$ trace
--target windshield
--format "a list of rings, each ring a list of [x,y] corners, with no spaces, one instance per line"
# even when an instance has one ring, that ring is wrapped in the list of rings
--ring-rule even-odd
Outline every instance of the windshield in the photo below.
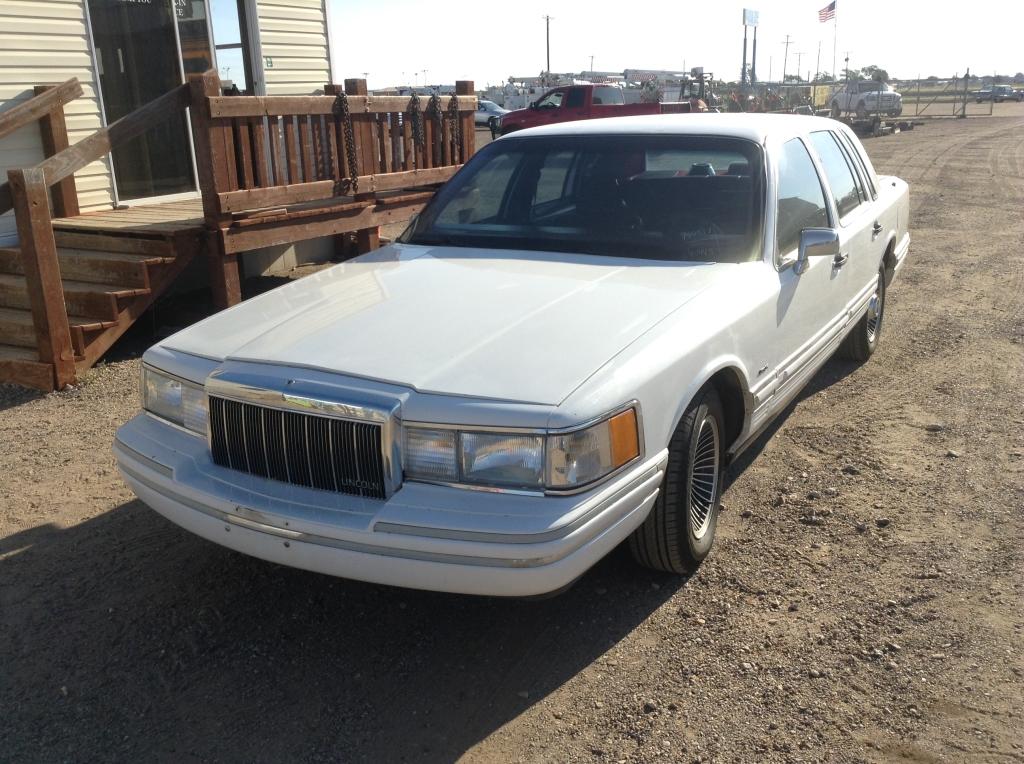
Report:
[[[741,262],[758,258],[763,198],[762,149],[756,144],[745,140],[708,137],[586,136],[501,139],[485,148],[442,188],[402,238],[402,242],[417,244],[555,251],[639,258],[721,262]]]

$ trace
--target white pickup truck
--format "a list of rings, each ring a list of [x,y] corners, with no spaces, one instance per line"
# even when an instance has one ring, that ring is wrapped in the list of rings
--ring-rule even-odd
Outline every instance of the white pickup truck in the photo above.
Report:
[[[566,587],[623,541],[643,565],[680,574],[692,569],[709,553],[716,531],[725,468],[788,404],[836,350],[863,362],[879,347],[888,287],[910,248],[908,185],[895,177],[878,176],[854,133],[836,120],[788,115],[701,114],[601,119],[524,130],[485,146],[439,191],[398,242],[256,297],[163,340],[143,355],[143,412],[119,429],[113,449],[123,477],[141,499],[173,522],[218,544],[277,563],[359,580],[424,589],[495,595],[536,595]]]
[[[871,80],[849,82],[834,93],[830,101],[831,116],[836,117],[853,113],[857,118],[862,119],[878,114],[890,117],[899,117],[902,113],[902,96],[887,84]]]

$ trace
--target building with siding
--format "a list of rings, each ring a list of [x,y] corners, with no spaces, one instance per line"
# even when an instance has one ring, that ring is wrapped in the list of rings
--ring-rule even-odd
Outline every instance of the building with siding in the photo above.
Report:
[[[187,74],[214,68],[241,93],[261,95],[298,95],[319,93],[332,78],[326,0],[0,0],[0,112],[30,98],[36,85],[56,84],[77,76],[85,94],[65,107],[70,143],[74,143],[184,81]],[[136,140],[75,174],[82,211],[197,195],[194,157],[187,123],[171,123]],[[34,124],[0,139],[0,178],[6,179],[7,169],[34,165],[44,158],[38,126]],[[0,216],[0,247],[17,241],[13,213]]]

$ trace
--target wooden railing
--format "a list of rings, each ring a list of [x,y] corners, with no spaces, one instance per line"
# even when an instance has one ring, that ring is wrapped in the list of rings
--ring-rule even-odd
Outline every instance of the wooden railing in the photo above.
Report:
[[[79,215],[74,173],[190,106],[214,300],[222,307],[240,300],[237,254],[243,250],[344,232],[356,232],[362,251],[376,246],[376,225],[409,217],[431,194],[376,195],[445,182],[474,153],[474,83],[458,81],[455,95],[437,100],[367,95],[365,80],[346,80],[344,89],[327,84],[324,96],[224,97],[217,74],[209,70],[69,147],[62,105],[83,93],[76,79],[52,88],[37,88],[38,96],[0,115],[0,137],[40,119],[47,158],[34,167],[8,171],[9,182],[0,187],[0,213],[14,209],[41,362],[53,364],[58,389],[74,380],[75,368],[52,219]],[[308,203],[328,202],[311,208]]]
[[[209,222],[249,210],[432,184],[447,180],[474,151],[473,113],[477,105],[471,82],[458,82],[455,100],[458,117],[452,117],[450,96],[440,99],[440,114],[425,97],[418,100],[421,111],[417,117],[409,97],[367,96],[365,80],[346,80],[345,90],[328,84],[325,96],[220,97],[220,82],[213,72],[191,79],[193,104],[193,123],[197,133],[197,153],[209,153],[209,177],[199,176]]]
[[[68,148],[68,136],[63,106],[81,96],[83,89],[77,78],[72,78],[59,85],[43,85],[34,87],[34,97],[0,114],[0,139],[34,122],[39,122],[44,156],[50,157]],[[53,192],[53,205],[55,214],[71,216],[79,214],[79,208],[74,178],[70,177],[63,180]],[[14,208],[14,203],[8,182],[0,185],[0,215]]]

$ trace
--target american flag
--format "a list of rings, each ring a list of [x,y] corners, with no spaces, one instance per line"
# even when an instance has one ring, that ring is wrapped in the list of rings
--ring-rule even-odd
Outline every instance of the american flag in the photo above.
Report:
[[[819,21],[823,23],[835,18],[836,10],[836,1],[834,0],[830,4],[818,11]]]

